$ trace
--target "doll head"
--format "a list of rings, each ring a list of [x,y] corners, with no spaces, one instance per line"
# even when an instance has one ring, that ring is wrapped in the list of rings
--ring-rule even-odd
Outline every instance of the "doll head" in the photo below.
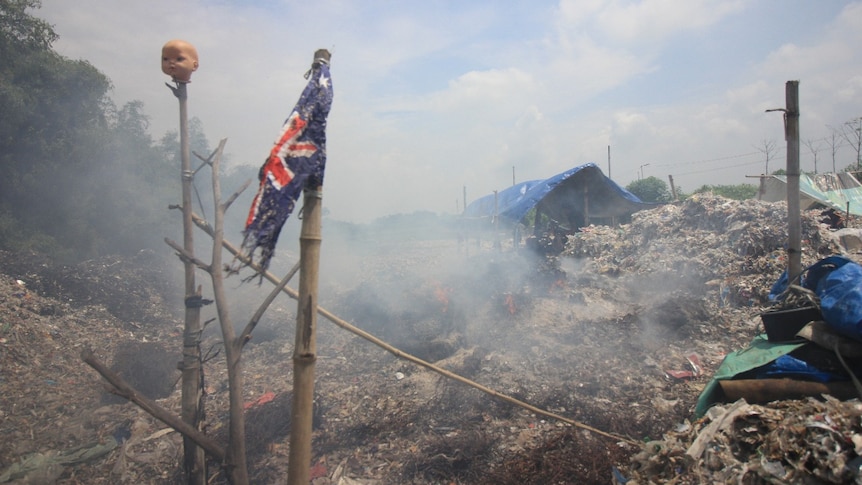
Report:
[[[163,45],[161,63],[163,72],[171,77],[175,82],[190,82],[191,73],[198,69],[198,55],[195,47],[187,42],[180,40],[172,40]]]

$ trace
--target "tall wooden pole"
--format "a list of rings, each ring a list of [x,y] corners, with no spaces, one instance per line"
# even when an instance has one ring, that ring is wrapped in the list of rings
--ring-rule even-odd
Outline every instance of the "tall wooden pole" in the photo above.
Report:
[[[199,430],[203,419],[203,377],[201,359],[200,342],[202,327],[200,318],[201,296],[195,280],[195,267],[192,261],[184,260],[185,276],[185,316],[183,342],[181,416],[184,422]],[[169,86],[179,101],[182,187],[183,243],[184,250],[188,256],[194,256],[194,248],[192,210],[192,185],[193,173],[191,169],[187,101],[187,82],[177,82],[175,87]],[[188,437],[184,437],[184,468],[189,485],[206,485],[205,455],[204,450]]]
[[[788,275],[791,283],[798,279],[802,271],[801,264],[801,226],[799,181],[800,177],[799,158],[799,120],[798,87],[799,81],[787,81],[786,88],[785,133],[787,145],[787,195],[789,234],[788,249]]]
[[[288,485],[305,485],[310,484],[311,445],[316,347],[317,298],[319,276],[318,272],[321,241],[322,186],[315,189],[304,189],[303,219],[300,237],[300,276],[295,345],[293,357],[294,369],[293,393],[291,413],[291,432],[288,473]]]

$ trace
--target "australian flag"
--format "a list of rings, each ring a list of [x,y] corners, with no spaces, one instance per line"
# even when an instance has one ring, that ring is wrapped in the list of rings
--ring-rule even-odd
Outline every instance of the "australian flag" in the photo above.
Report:
[[[265,270],[272,258],[281,229],[294,208],[303,188],[316,189],[322,186],[326,159],[326,122],[333,98],[333,89],[329,66],[330,52],[322,49],[316,52],[312,68],[306,75],[309,80],[297,104],[285,122],[277,139],[259,173],[260,185],[251,207],[243,233],[243,252],[253,260],[259,248],[258,265]]]

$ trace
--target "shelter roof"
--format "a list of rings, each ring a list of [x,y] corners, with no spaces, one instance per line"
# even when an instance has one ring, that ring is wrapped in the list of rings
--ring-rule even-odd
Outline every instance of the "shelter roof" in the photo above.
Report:
[[[479,198],[467,206],[464,212],[465,217],[491,217],[497,215],[512,222],[519,222],[534,208],[546,214],[552,219],[569,228],[578,227],[586,217],[592,218],[599,217],[604,218],[626,216],[643,209],[654,208],[656,204],[646,203],[605,176],[595,163],[588,163],[570,169],[547,179],[523,182],[501,191]]]

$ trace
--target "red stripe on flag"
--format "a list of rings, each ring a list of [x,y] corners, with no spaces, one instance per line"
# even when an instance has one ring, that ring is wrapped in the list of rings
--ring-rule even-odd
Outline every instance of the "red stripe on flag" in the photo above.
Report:
[[[280,189],[287,185],[294,177],[294,173],[288,169],[282,159],[276,156],[271,156],[266,165],[265,176],[269,177],[271,174],[271,179],[276,189]]]
[[[259,200],[261,196],[263,185],[266,180],[262,181],[257,194],[255,195],[244,227],[248,228],[254,219],[256,215],[259,204]]]
[[[298,112],[293,112],[286,122],[282,133],[271,151],[271,157],[276,156],[283,159],[282,151],[286,145],[288,146],[293,141],[302,133],[307,124],[307,122],[300,118]]]

